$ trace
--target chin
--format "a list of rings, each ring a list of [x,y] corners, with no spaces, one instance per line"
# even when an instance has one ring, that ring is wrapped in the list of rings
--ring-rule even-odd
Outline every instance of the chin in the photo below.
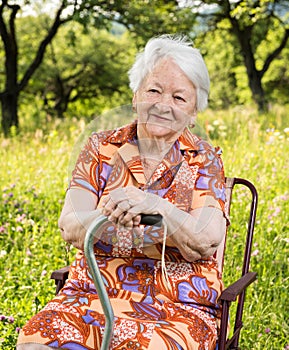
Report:
[[[171,136],[175,134],[177,134],[177,132],[172,130],[171,128],[165,127],[164,126],[147,124],[146,128],[149,135],[156,137],[162,137]]]

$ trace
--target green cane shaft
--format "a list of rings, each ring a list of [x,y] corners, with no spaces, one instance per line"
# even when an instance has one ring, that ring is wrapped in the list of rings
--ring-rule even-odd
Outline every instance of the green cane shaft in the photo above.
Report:
[[[84,248],[84,252],[87,260],[88,266],[94,282],[104,313],[106,322],[105,323],[105,327],[104,334],[101,346],[101,350],[109,350],[112,336],[113,332],[114,320],[114,314],[107,292],[103,281],[102,276],[95,258],[93,246],[95,234],[97,231],[108,219],[106,216],[102,215],[92,223],[88,229],[85,237]]]

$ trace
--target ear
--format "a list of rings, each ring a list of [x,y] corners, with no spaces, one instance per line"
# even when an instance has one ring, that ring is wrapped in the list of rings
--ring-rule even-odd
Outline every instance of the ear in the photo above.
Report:
[[[132,100],[132,105],[133,111],[136,111],[136,93],[134,93]]]
[[[195,125],[197,117],[197,110],[195,109],[190,119],[189,126],[193,128]]]

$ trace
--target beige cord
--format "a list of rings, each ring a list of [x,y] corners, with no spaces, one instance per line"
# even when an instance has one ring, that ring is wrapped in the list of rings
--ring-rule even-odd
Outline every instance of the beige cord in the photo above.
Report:
[[[165,262],[165,249],[166,245],[167,231],[167,225],[163,219],[164,236],[163,237],[162,253],[161,262],[161,268],[162,274],[163,276],[168,289],[171,290],[171,286],[168,275]]]

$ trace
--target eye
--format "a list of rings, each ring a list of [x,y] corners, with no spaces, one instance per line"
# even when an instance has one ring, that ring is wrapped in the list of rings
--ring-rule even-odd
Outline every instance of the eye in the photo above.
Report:
[[[160,91],[156,89],[152,88],[153,89],[149,89],[148,92],[155,93],[160,93]]]
[[[186,102],[186,100],[181,96],[177,95],[173,97],[175,98],[175,99],[179,101]]]

